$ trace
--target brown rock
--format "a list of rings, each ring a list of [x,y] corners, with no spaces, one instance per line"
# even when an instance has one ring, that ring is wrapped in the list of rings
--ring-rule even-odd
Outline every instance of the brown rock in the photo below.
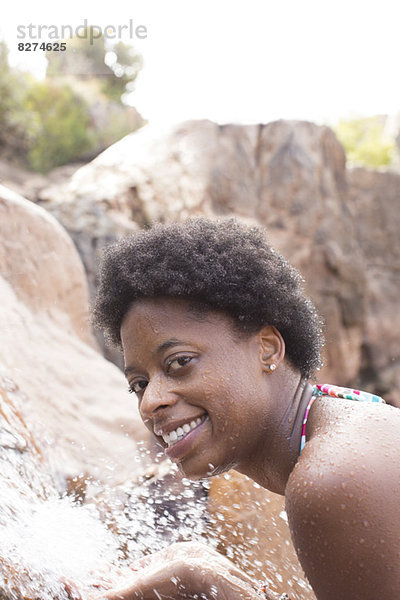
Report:
[[[209,121],[182,123],[165,133],[147,127],[123,139],[73,175],[70,182],[58,189],[50,188],[41,192],[41,201],[65,225],[79,249],[89,276],[91,288],[95,290],[98,252],[106,243],[152,221],[183,219],[190,215],[203,214],[210,216],[235,215],[250,222],[259,222],[266,226],[272,243],[302,271],[307,281],[307,286],[325,320],[327,343],[325,354],[325,365],[319,379],[347,385],[356,381],[360,369],[366,305],[366,283],[362,262],[363,258],[355,239],[356,216],[350,204],[344,151],[331,130],[308,122],[281,121],[259,126],[217,125]]]
[[[41,190],[49,187],[49,185],[61,185],[68,181],[76,170],[85,163],[73,163],[55,168],[48,173],[45,176],[28,170],[20,166],[4,160],[0,159],[0,184],[21,195],[25,198],[32,201],[36,201],[39,195]]]
[[[363,257],[363,262],[367,285],[366,302],[366,314],[364,332],[362,343],[362,362],[359,380],[365,385],[376,391],[393,404],[400,408],[400,348],[399,344],[400,318],[398,309],[400,286],[400,213],[399,209],[400,195],[400,174],[396,173],[373,171],[362,168],[349,170],[350,200],[356,218],[355,237]]]
[[[0,186],[0,296],[2,300],[0,312],[2,343],[0,347],[0,364],[24,396],[23,415],[32,425],[32,431],[43,454],[52,455],[61,480],[84,473],[108,483],[126,479],[138,470],[134,458],[137,450],[136,441],[147,437],[146,431],[126,390],[126,385],[121,372],[98,353],[87,320],[88,294],[83,268],[78,255],[70,239],[59,223],[45,211],[4,188]]]

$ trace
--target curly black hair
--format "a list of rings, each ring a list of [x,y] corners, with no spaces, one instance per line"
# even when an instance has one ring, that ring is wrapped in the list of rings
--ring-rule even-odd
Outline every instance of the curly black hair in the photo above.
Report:
[[[187,299],[206,310],[219,310],[233,317],[236,329],[246,334],[256,332],[264,325],[273,325],[279,330],[285,341],[287,357],[304,377],[309,377],[320,364],[320,352],[323,342],[320,319],[312,302],[304,295],[303,280],[299,272],[269,245],[262,229],[242,224],[233,219],[217,221],[204,218],[194,218],[182,223],[160,224],[131,235],[108,247],[104,252],[100,269],[100,283],[93,309],[93,324],[103,330],[107,340],[121,349],[120,327],[124,317],[134,301],[141,298],[163,296]]]

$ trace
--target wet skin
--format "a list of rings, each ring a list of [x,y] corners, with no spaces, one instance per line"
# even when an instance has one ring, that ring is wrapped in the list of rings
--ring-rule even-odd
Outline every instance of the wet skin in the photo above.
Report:
[[[199,316],[190,311],[188,301],[163,298],[139,300],[126,315],[121,328],[127,380],[137,395],[142,419],[186,477],[196,479],[234,468],[252,478],[267,489],[285,495],[292,538],[305,572],[319,600],[374,600],[385,597],[400,598],[400,412],[393,407],[360,404],[339,400],[319,400],[314,403],[307,428],[308,443],[299,459],[299,449],[302,419],[312,390],[285,358],[285,347],[281,336],[272,326],[248,337],[238,337],[229,316],[215,311]],[[169,446],[162,438],[183,425],[194,426],[182,440]],[[230,599],[254,596],[230,593]],[[273,373],[268,369],[271,362],[279,366]],[[219,589],[223,598],[224,582]],[[189,588],[192,575],[187,574]]]
[[[292,539],[301,563],[318,599],[375,600],[386,598],[400,598],[400,410],[391,406],[360,403],[338,399],[323,398],[314,403],[307,428],[308,441],[290,477],[285,491],[286,505]]]
[[[130,388],[137,393],[140,413],[145,424],[156,436],[160,445],[188,478],[194,479],[222,472],[232,468],[249,475],[261,484],[283,495],[287,479],[297,459],[302,415],[295,402],[287,402],[296,393],[301,397],[304,387],[299,376],[284,360],[284,342],[275,328],[267,327],[251,337],[238,337],[233,328],[233,321],[224,314],[212,312],[200,317],[189,311],[187,301],[159,298],[140,301],[133,306],[123,321],[121,332],[125,361],[125,371]],[[168,449],[160,433],[166,433],[198,418],[205,420],[181,442]],[[273,378],[269,369],[271,362],[279,366]],[[302,401],[304,408],[312,392],[308,390]]]

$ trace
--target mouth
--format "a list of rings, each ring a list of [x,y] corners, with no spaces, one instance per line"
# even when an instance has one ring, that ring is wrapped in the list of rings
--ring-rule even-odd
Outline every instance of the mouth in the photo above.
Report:
[[[184,439],[189,434],[202,424],[207,418],[207,414],[202,415],[202,416],[192,420],[191,421],[179,426],[175,429],[168,433],[162,433],[161,436],[164,442],[167,446],[167,449],[172,448],[176,444]]]

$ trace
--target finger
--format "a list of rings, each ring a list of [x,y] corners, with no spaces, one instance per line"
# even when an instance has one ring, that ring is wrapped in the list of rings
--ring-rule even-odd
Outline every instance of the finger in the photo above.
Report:
[[[255,583],[254,579],[250,577],[245,573],[239,570],[233,570],[229,572],[229,575],[235,577],[240,580],[253,587],[254,589]]]
[[[152,570],[148,569],[139,575],[124,588],[116,590],[109,590],[101,597],[108,600],[160,600],[164,598],[171,598],[184,597],[185,592],[190,597],[198,591],[193,586],[190,575],[191,571],[194,577],[196,566],[191,566],[180,561],[171,561],[161,566],[159,562]],[[100,600],[100,596],[95,600]]]
[[[63,578],[62,583],[69,599],[72,600],[84,600],[83,597],[75,583],[69,580]]]

